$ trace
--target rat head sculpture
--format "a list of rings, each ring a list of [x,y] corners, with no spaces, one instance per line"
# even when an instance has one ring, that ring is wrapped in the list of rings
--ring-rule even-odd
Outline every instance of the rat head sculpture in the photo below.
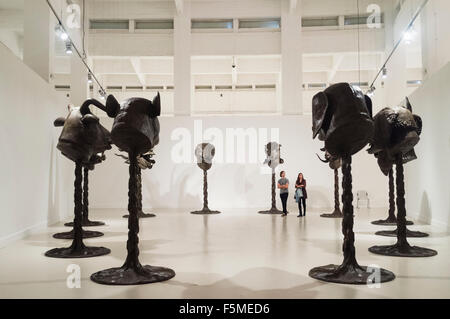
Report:
[[[412,107],[407,97],[406,99],[407,107],[400,107],[384,108],[374,116],[375,130],[373,140],[370,145],[368,152],[376,157],[380,168],[385,175],[388,175],[397,156],[401,154],[404,164],[417,158],[413,147],[419,142],[422,129],[422,121],[420,117],[412,113]]]
[[[109,116],[115,118],[112,128],[111,133],[113,143],[120,149],[129,153],[142,154],[146,153],[159,143],[159,139],[160,125],[157,117],[160,115],[160,96],[158,92],[156,97],[151,101],[144,98],[131,98],[126,100],[120,105],[112,95],[107,96],[106,109]]]
[[[265,148],[266,156],[266,158],[263,164],[267,164],[270,168],[274,169],[279,165],[284,163],[284,160],[280,157],[281,151],[280,152],[281,145],[276,142],[268,142]]]
[[[372,103],[369,97],[365,96],[359,88],[346,83],[336,83],[313,97],[312,106],[313,138],[318,136],[320,140],[325,142],[325,150],[333,157],[351,156],[361,150],[370,140],[373,134],[374,126],[372,118]]]
[[[211,168],[212,164],[213,157],[215,156],[215,146],[209,143],[201,143],[196,146],[195,150],[195,154],[197,161],[197,165],[203,170],[208,170]]]
[[[69,112],[67,118],[59,118],[54,121],[54,126],[63,126],[63,128],[57,146],[64,156],[75,162],[80,162],[84,165],[91,167],[96,164],[104,160],[103,151],[111,149],[111,137],[109,131],[102,126],[99,122],[99,118],[90,112],[89,106],[92,104],[105,111],[105,106],[96,100],[88,100],[83,103],[81,107],[68,106]]]

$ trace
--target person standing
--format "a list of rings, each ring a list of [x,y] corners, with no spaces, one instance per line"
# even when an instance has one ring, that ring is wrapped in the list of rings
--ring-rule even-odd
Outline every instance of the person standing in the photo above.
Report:
[[[306,181],[303,177],[303,173],[299,173],[296,182],[295,186],[296,190],[295,197],[294,197],[297,203],[298,203],[299,213],[298,217],[306,216],[306,202],[307,196],[306,185]],[[303,208],[303,215],[302,212],[302,206]]]
[[[280,190],[280,196],[282,203],[283,209],[283,213],[282,215],[283,217],[287,215],[287,203],[288,195],[289,181],[285,176],[285,171],[281,171],[280,173],[280,177],[281,177],[278,181],[278,185],[277,185]]]

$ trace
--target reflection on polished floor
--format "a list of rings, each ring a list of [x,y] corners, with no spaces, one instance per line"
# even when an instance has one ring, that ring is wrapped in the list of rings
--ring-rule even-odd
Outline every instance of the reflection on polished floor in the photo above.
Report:
[[[436,249],[439,255],[429,258],[399,258],[379,256],[369,253],[366,249],[375,244],[387,244],[396,242],[394,238],[374,236],[374,232],[384,227],[371,225],[369,221],[385,217],[386,209],[356,210],[355,226],[357,257],[361,265],[378,265],[395,273],[397,277],[393,282],[382,284],[380,288],[323,283],[307,276],[310,268],[331,263],[342,263],[340,221],[320,218],[318,210],[310,211],[306,218],[297,218],[293,211],[288,217],[258,215],[257,209],[223,210],[223,214],[211,216],[197,216],[189,214],[189,210],[156,210],[157,217],[141,220],[140,243],[140,263],[170,267],[176,271],[176,277],[167,282],[137,286],[103,286],[90,281],[89,276],[99,270],[122,265],[126,255],[127,221],[122,218],[123,210],[91,210],[92,219],[107,221],[107,226],[94,228],[104,232],[105,236],[84,241],[89,245],[104,246],[113,250],[110,255],[95,258],[63,260],[44,257],[44,252],[50,248],[68,246],[71,242],[52,238],[52,234],[66,229],[62,222],[0,249],[0,298],[450,298],[450,235],[445,229],[417,223],[409,229],[429,232],[431,237],[409,239],[410,244]],[[81,266],[81,288],[67,289],[66,280],[69,274],[66,270],[71,263]]]

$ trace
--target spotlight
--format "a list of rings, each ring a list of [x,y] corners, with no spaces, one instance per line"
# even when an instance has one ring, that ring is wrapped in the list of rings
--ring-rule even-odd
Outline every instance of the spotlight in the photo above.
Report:
[[[368,95],[371,99],[374,95],[374,93],[376,89],[373,85],[372,87],[370,87],[367,93],[367,97]]]
[[[106,98],[106,92],[103,90],[101,89],[97,92],[100,94],[100,98],[101,100],[105,100]]]
[[[66,47],[66,54],[70,54],[69,55],[73,53],[72,49],[72,45],[70,41],[67,41],[65,45]]]
[[[88,73],[88,75],[87,80],[88,84],[92,84],[93,82],[91,73]]]
[[[411,42],[415,39],[416,35],[416,31],[414,30],[412,26],[403,34],[403,39],[404,39],[406,44],[411,44]]]
[[[68,35],[64,30],[64,29],[61,24],[59,24],[55,26],[55,32],[58,37],[60,37],[61,40],[66,41],[68,39]]]
[[[387,76],[387,71],[386,67],[384,67],[382,73],[382,79],[386,79],[388,75]]]

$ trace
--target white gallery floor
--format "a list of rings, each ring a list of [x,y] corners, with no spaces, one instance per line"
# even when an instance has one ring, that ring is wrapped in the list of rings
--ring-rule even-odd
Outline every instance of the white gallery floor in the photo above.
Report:
[[[51,234],[69,229],[60,223],[0,249],[0,298],[450,298],[450,234],[444,229],[432,226],[417,224],[408,228],[431,233],[429,238],[409,239],[410,244],[435,249],[439,255],[429,258],[400,258],[379,256],[369,253],[367,248],[375,244],[395,243],[395,238],[375,236],[373,232],[387,228],[369,224],[371,220],[387,217],[386,209],[367,209],[355,210],[355,227],[357,259],[361,265],[375,264],[394,272],[397,277],[393,282],[382,284],[380,288],[373,288],[320,282],[309,277],[307,272],[313,267],[333,263],[341,264],[341,220],[319,218],[319,211],[309,211],[307,217],[297,218],[295,212],[291,212],[288,217],[260,215],[254,210],[224,210],[221,215],[205,216],[190,215],[187,211],[161,210],[155,211],[158,217],[141,220],[140,237],[140,263],[170,267],[176,271],[176,277],[166,282],[137,286],[103,286],[90,281],[89,276],[96,271],[122,265],[126,255],[127,221],[121,217],[124,210],[91,210],[91,219],[107,221],[107,226],[89,228],[104,232],[106,236],[84,240],[87,245],[105,246],[112,250],[110,255],[85,259],[54,259],[43,256],[46,250],[56,247],[70,246],[70,241],[53,239]],[[71,263],[81,266],[81,288],[68,288],[66,282],[69,273],[65,271]]]

